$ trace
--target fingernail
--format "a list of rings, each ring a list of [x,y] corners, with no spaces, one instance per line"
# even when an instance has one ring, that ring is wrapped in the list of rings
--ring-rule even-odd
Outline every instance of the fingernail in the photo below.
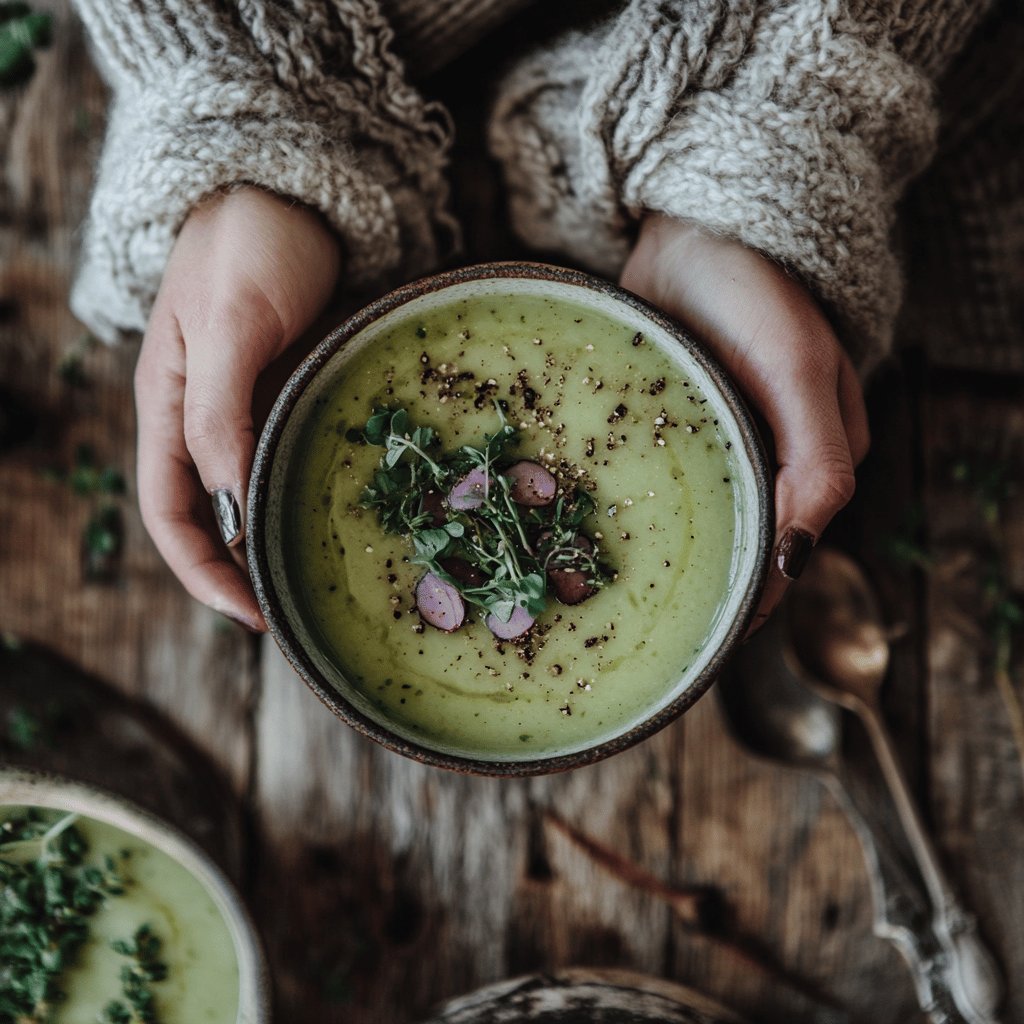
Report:
[[[241,533],[242,520],[239,506],[232,492],[224,487],[211,492],[212,504],[219,529],[225,544],[231,546],[237,541]]]
[[[776,565],[782,575],[791,580],[797,580],[806,566],[812,552],[815,542],[815,538],[807,532],[796,527],[790,527],[782,536],[776,548],[775,555]]]
[[[226,612],[225,616],[229,619],[245,629],[249,632],[256,635],[261,635],[263,630],[245,619],[232,613]]]

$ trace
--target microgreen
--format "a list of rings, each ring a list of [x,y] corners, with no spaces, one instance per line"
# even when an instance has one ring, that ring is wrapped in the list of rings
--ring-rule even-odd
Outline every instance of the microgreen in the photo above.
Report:
[[[550,507],[525,509],[511,499],[509,480],[503,475],[508,450],[519,442],[518,431],[506,422],[500,406],[495,406],[500,426],[478,446],[466,445],[448,454],[439,453],[439,438],[430,427],[414,427],[404,409],[375,409],[363,429],[347,432],[349,440],[385,448],[385,455],[361,499],[363,507],[376,510],[384,531],[408,537],[414,549],[410,561],[425,568],[456,588],[465,600],[506,623],[519,606],[536,618],[546,607],[546,571],[556,568],[584,571],[594,587],[603,585],[607,576],[598,562],[597,547],[582,548],[576,544],[584,520],[594,511],[594,502],[586,492],[575,486],[564,490]],[[454,510],[441,500],[467,473],[482,469],[486,485],[477,508]],[[479,572],[480,583],[456,579],[444,563],[451,558],[463,559]],[[425,502],[428,495],[435,497],[431,506]]]

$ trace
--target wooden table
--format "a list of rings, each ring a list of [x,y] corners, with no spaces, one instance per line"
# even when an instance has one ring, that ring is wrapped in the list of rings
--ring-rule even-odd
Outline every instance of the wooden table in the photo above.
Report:
[[[132,348],[87,348],[81,361],[86,386],[72,386],[57,370],[85,333],[65,308],[80,223],[102,134],[106,98],[72,15],[56,0],[55,42],[28,87],[0,96],[0,378],[35,415],[34,436],[0,455],[0,629],[41,642],[167,714],[217,764],[254,822],[242,881],[274,962],[281,1019],[291,1023],[411,1021],[440,999],[516,972],[573,964],[627,966],[692,984],[762,1021],[868,1020],[883,1024],[919,1019],[908,974],[891,947],[872,936],[868,882],[860,849],[843,814],[816,779],[756,760],[730,737],[714,694],[651,740],[600,765],[557,777],[515,782],[457,777],[388,754],[335,720],[290,671],[271,640],[251,637],[188,599],[160,561],[135,512],[133,484]],[[1002,466],[1012,484],[1024,480],[1024,406],[1020,379],[943,373],[912,354],[880,375],[870,396],[876,449],[862,471],[859,495],[831,536],[868,564],[890,620],[901,625],[886,695],[887,714],[946,865],[1000,957],[1010,986],[1004,1021],[1024,1021],[1024,774],[996,670],[984,566],[991,556],[1018,592],[1024,587],[1024,492],[1002,499],[1000,537],[988,526],[967,475]],[[68,465],[83,442],[128,476],[123,557],[112,583],[82,581],[79,538],[93,505],[40,472],[45,465]],[[457,148],[456,199],[468,226],[467,259],[509,253],[497,192],[472,128]],[[727,915],[695,927],[674,910],[670,890],[717,886]],[[803,992],[737,952],[722,936],[741,933],[770,951]],[[1024,660],[1018,628],[1008,684],[1020,696]],[[481,115],[474,97],[459,119]]]

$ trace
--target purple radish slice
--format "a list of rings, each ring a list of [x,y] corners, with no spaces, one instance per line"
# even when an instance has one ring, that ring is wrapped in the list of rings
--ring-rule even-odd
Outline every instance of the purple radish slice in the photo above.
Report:
[[[456,588],[432,573],[428,572],[418,581],[415,592],[417,608],[422,619],[430,625],[444,632],[453,632],[461,626],[465,619],[466,609],[464,601]]]
[[[430,516],[431,525],[435,527],[444,526],[446,518],[443,493],[430,488],[421,495],[420,506],[420,512]]]
[[[478,567],[463,559],[455,557],[442,558],[439,565],[464,588],[474,588],[482,586],[485,582],[485,577]]]
[[[557,600],[566,605],[575,605],[583,602],[593,595],[597,589],[588,581],[588,574],[577,569],[555,567],[548,568],[547,575]],[[589,553],[593,551],[593,543],[584,534],[578,534],[573,544],[580,550]]]
[[[448,497],[448,503],[451,508],[458,511],[466,511],[480,507],[486,499],[488,486],[488,479],[486,471],[482,468],[476,468],[459,481],[451,490]]]
[[[531,461],[520,461],[508,468],[504,474],[510,485],[509,495],[518,504],[534,507],[548,506],[556,497],[557,481],[553,474],[542,465]]]
[[[516,606],[507,622],[503,622],[500,618],[493,614],[489,614],[485,619],[485,623],[492,633],[501,640],[512,640],[526,634],[535,622],[535,617],[530,614],[524,607]]]

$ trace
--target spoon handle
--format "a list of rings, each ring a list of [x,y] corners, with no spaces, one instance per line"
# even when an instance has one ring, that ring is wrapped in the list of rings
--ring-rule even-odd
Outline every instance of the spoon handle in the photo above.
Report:
[[[949,983],[949,955],[930,926],[930,902],[917,880],[909,875],[888,834],[879,821],[870,795],[855,786],[849,786],[837,773],[822,773],[823,780],[850,821],[862,848],[871,889],[874,914],[873,933],[894,945],[908,966],[918,1003],[931,1024],[975,1024],[977,1018],[962,1015]]]
[[[948,985],[957,1005],[968,1024],[996,1024],[994,1014],[1002,996],[1002,983],[995,961],[980,939],[975,920],[960,904],[943,871],[930,836],[925,828],[894,750],[891,738],[877,707],[865,702],[858,702],[858,711],[866,727],[881,768],[934,908],[933,929],[945,955]]]

